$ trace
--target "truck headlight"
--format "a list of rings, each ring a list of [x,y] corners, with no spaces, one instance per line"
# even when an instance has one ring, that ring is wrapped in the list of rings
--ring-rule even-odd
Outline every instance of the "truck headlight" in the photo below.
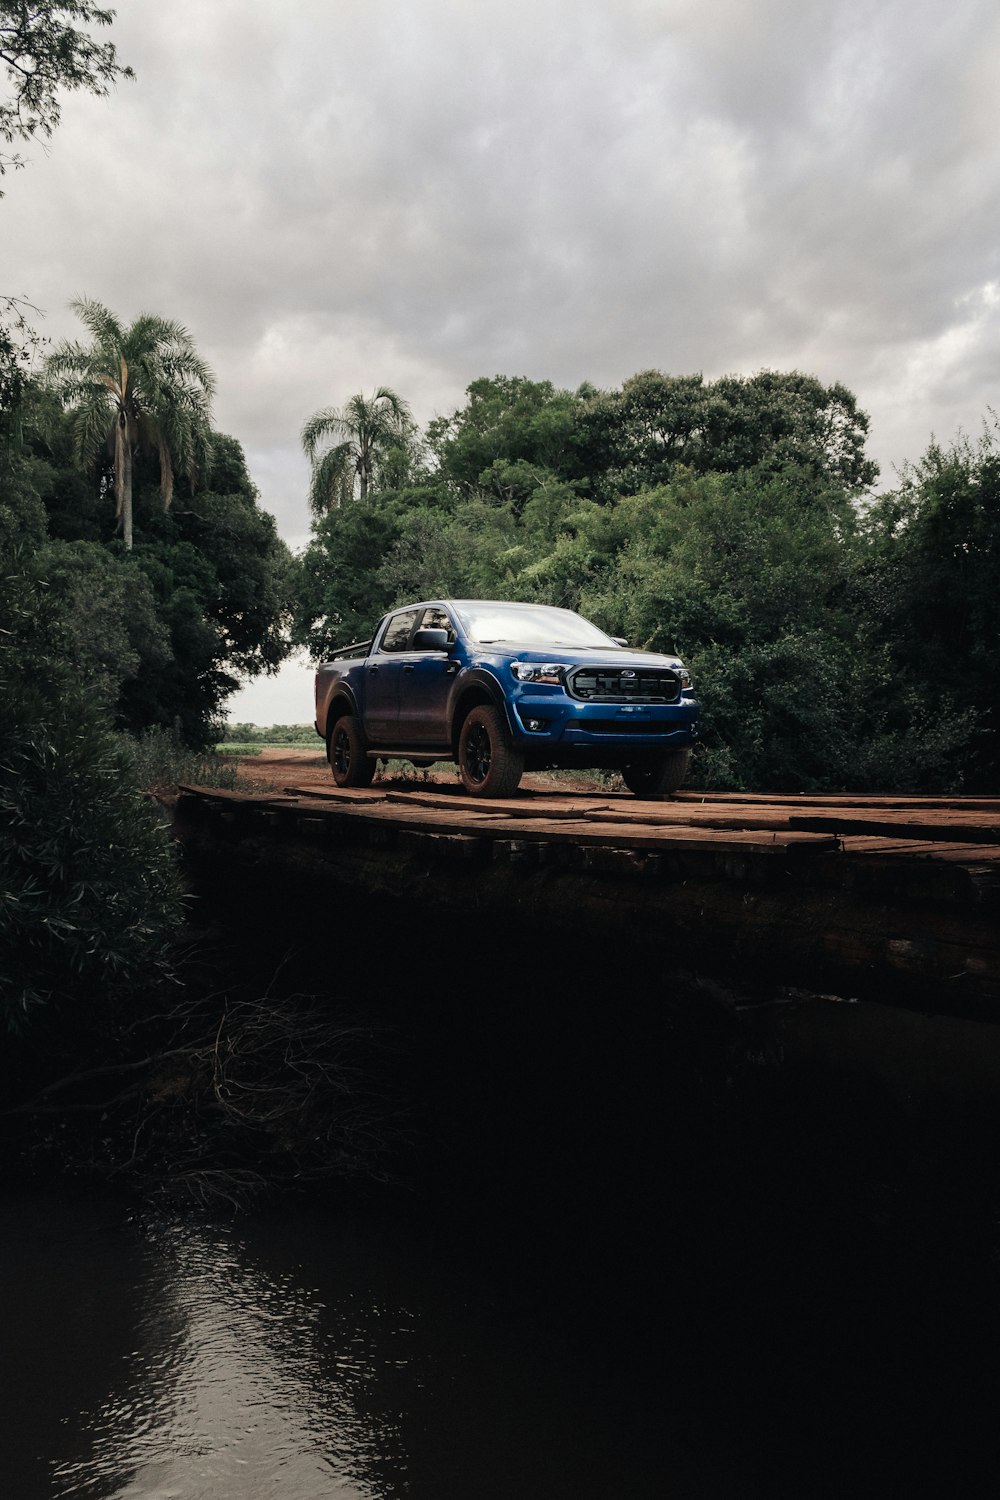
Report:
[[[554,685],[563,685],[565,678],[565,668],[563,664],[549,663],[537,663],[516,661],[511,664],[511,670],[517,681],[543,683]]]

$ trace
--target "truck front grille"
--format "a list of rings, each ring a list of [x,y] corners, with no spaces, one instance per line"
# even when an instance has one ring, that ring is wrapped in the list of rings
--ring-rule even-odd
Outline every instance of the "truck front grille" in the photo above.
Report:
[[[607,702],[619,702],[674,703],[680,698],[681,686],[678,674],[668,669],[645,669],[581,667],[570,673],[567,680],[568,689],[572,696],[586,701]]]
[[[574,730],[581,730],[590,733],[620,735],[667,734],[678,726],[660,720],[616,718],[617,719],[586,719],[573,724]]]

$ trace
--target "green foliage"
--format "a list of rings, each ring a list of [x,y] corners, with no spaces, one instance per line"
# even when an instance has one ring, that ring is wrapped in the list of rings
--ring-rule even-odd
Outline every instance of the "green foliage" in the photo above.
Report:
[[[376,574],[383,597],[394,603],[409,598],[423,598],[439,596],[460,597],[467,592],[470,554],[464,529],[450,518],[432,510],[417,508],[404,513],[399,519],[396,538]]]
[[[219,433],[212,436],[211,462],[197,491],[182,485],[170,510],[163,510],[159,456],[138,454],[133,468],[136,545],[127,553],[116,539],[113,507],[74,465],[70,418],[31,388],[31,419],[25,422],[24,445],[0,491],[0,533],[9,507],[11,535],[19,524],[30,525],[37,564],[62,614],[66,649],[75,665],[110,709],[116,725],[138,734],[151,725],[173,730],[178,723],[188,744],[202,748],[212,741],[225,699],[243,677],[275,670],[288,651],[285,630],[290,600],[291,557],[276,533],[273,518],[261,510],[238,442]],[[52,540],[45,541],[46,514]]]
[[[312,723],[304,724],[260,726],[250,723],[227,723],[224,733],[224,743],[254,746],[272,746],[281,747],[299,745],[314,749],[319,753],[322,749],[322,743],[317,737],[315,727]]]
[[[194,752],[184,745],[177,734],[160,728],[152,728],[137,736],[119,735],[118,740],[119,752],[133,784],[146,791],[166,791],[184,784],[236,789],[240,783],[238,768],[233,761],[215,750],[204,753]]]
[[[997,651],[1000,644],[1000,453],[995,420],[976,442],[964,437],[945,450],[935,443],[922,460],[904,473],[902,487],[876,501],[863,519],[863,542],[854,585],[856,608],[866,646],[874,656],[880,649],[889,651],[895,688],[897,734],[916,738],[930,721],[939,750],[950,761],[950,784],[969,790],[995,790],[1000,782],[996,674]]]
[[[40,582],[8,550],[0,578],[0,614],[6,623],[0,641],[0,910],[0,1016],[8,1027],[21,1028],[37,1007],[99,1005],[94,1022],[122,992],[168,971],[168,943],[182,912],[172,841],[150,803],[143,799],[89,691],[67,663],[59,626]]]
[[[734,473],[763,466],[778,470],[791,464],[837,482],[848,495],[860,495],[874,483],[878,468],[863,455],[869,419],[858,407],[855,397],[841,384],[826,387],[809,375],[763,371],[749,378],[731,376],[706,384],[701,376],[671,377],[651,370],[629,378],[620,391],[590,400],[580,412],[590,466],[600,470],[596,483],[600,494],[630,493],[665,483],[680,467],[698,472]]]
[[[157,616],[156,603],[148,578],[130,557],[117,555],[95,542],[52,541],[37,549],[34,568],[44,578],[51,605],[60,619],[65,663],[103,708],[115,716],[123,686],[143,674],[157,674],[171,659],[170,641],[163,621]]]
[[[436,419],[428,428],[428,446],[444,476],[465,495],[479,489],[494,493],[503,501],[514,497],[504,492],[513,475],[516,489],[519,471],[548,470],[569,479],[582,472],[575,458],[580,401],[568,392],[556,390],[550,382],[500,376],[475,381],[466,389],[467,405],[448,418]]]
[[[30,553],[45,541],[47,525],[45,508],[34,486],[27,475],[25,464],[19,460],[5,462],[0,455],[0,553],[22,549]]]
[[[308,646],[319,657],[370,633],[380,616],[392,603],[391,591],[378,578],[378,570],[399,536],[399,524],[390,509],[382,507],[351,506],[331,512],[315,525],[313,540],[296,567],[297,604],[292,640]]]
[[[314,515],[319,518],[355,497],[366,500],[370,491],[388,480],[398,483],[406,479],[413,447],[414,427],[407,402],[387,387],[379,387],[370,398],[357,393],[341,409],[325,408],[308,419],[301,434],[302,444],[311,465],[310,505]]]
[[[217,655],[224,659],[226,671],[248,677],[275,670],[287,654],[286,630],[291,556],[278,536],[274,518],[258,506],[255,494],[209,492],[193,497],[183,514],[176,517],[177,531],[198,554],[202,564],[211,571],[211,580],[199,595],[206,617],[217,630]]]
[[[765,469],[734,475],[680,475],[669,485],[623,498],[614,513],[621,540],[606,582],[604,607],[625,608],[629,637],[654,649],[677,649],[677,640],[715,640],[737,645],[750,636],[772,638],[782,630],[825,619],[829,628],[848,559],[839,535],[852,525],[851,511],[829,487],[802,470],[788,469],[776,475]]]
[[[140,451],[157,455],[163,509],[169,508],[173,497],[175,468],[183,470],[193,487],[210,456],[210,406],[215,384],[211,370],[199,356],[189,333],[179,323],[143,312],[126,328],[105,306],[91,299],[78,299],[71,304],[92,337],[89,346],[64,340],[46,359],[46,373],[54,393],[71,415],[75,459],[83,467],[91,466],[105,452],[112,452],[115,508],[126,550],[133,546],[133,473],[136,456]]]
[[[89,0],[38,0],[33,5],[20,0],[0,0],[0,58],[9,92],[0,101],[0,138],[8,142],[50,137],[61,119],[60,91],[81,89],[103,97],[120,78],[133,79],[132,69],[119,63],[113,43],[100,43],[84,28],[107,27],[113,20],[115,12],[95,5]],[[10,165],[21,165],[20,159],[0,156],[0,176]]]

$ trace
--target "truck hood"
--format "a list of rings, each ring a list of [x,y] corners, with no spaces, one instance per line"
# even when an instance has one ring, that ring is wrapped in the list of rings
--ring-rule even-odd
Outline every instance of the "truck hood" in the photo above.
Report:
[[[504,643],[488,646],[478,646],[476,654],[486,658],[544,663],[557,662],[568,666],[595,665],[618,669],[630,667],[679,669],[684,665],[680,657],[672,654],[654,653],[628,647],[614,647],[606,649],[559,645],[522,647]]]

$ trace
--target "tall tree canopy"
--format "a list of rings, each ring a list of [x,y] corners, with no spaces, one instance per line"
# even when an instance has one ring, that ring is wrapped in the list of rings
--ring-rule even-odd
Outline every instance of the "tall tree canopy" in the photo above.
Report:
[[[360,394],[353,395],[342,408],[325,408],[310,417],[302,431],[301,440],[312,467],[309,503],[317,519],[355,497],[365,500],[394,456],[403,453],[411,443],[414,429],[408,402],[387,387],[379,387],[370,398]]]
[[[105,450],[112,455],[116,512],[127,551],[133,546],[133,470],[136,453],[141,447],[157,455],[164,508],[169,508],[173,493],[175,468],[183,469],[193,484],[208,455],[211,399],[215,385],[213,373],[198,354],[189,333],[178,323],[144,312],[127,328],[100,302],[81,298],[71,304],[93,338],[89,346],[64,340],[45,363],[53,388],[72,415],[76,455],[79,462],[89,465]]]
[[[291,557],[248,474],[240,443],[223,434],[211,433],[209,462],[196,493],[181,485],[169,511],[163,508],[158,453],[139,451],[134,465],[135,546],[124,550],[107,496],[111,486],[110,460],[104,460],[97,484],[74,464],[73,413],[64,412],[52,393],[29,380],[16,436],[0,450],[0,555],[38,580],[60,621],[62,654],[92,701],[101,705],[114,727],[139,734],[156,725],[179,732],[191,746],[212,743],[226,700],[244,678],[275,670],[286,654]]]
[[[852,393],[840,384],[825,386],[814,377],[798,372],[761,371],[750,377],[728,376],[706,383],[701,375],[675,377],[653,370],[640,373],[625,381],[621,390],[590,399],[581,411],[582,445],[590,470],[603,474],[599,485],[604,494],[627,493],[668,482],[679,466],[704,472],[735,472],[765,464],[775,470],[792,463],[837,481],[855,497],[870,488],[878,474],[877,466],[864,455],[869,420]]]
[[[573,478],[581,472],[576,456],[582,397],[553,387],[552,382],[500,375],[475,381],[466,389],[466,404],[449,417],[436,418],[428,428],[428,443],[443,474],[466,495],[479,488],[505,499],[508,482],[527,469],[557,473],[560,477]]]

